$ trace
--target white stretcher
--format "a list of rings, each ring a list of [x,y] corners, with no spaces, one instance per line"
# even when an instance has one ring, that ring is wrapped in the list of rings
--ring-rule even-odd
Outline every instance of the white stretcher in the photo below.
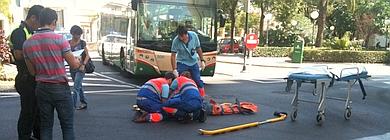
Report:
[[[286,91],[289,92],[295,80],[296,84],[294,91],[294,96],[292,102],[291,120],[294,121],[296,120],[298,109],[298,102],[305,102],[314,103],[318,104],[317,115],[316,119],[318,124],[322,124],[325,119],[324,115],[326,106],[326,99],[330,99],[342,101],[345,101],[345,106],[344,119],[349,120],[351,116],[351,102],[351,89],[353,85],[358,81],[363,94],[363,100],[365,99],[366,93],[361,79],[366,79],[370,77],[367,71],[364,67],[351,67],[334,69],[330,69],[326,66],[322,65],[309,67],[300,68],[289,73],[287,80],[287,84]],[[326,96],[327,91],[328,87],[332,87],[335,81],[344,81],[348,83],[348,90],[346,98],[342,98],[330,97]],[[314,101],[299,99],[299,89],[302,83],[310,83],[314,84],[314,88],[313,93],[314,96],[319,95],[318,101]]]

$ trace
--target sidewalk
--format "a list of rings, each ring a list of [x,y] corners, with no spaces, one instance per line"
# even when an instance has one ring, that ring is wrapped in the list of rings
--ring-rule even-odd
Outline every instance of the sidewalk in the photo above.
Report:
[[[246,58],[246,64],[247,66],[256,67],[264,67],[282,69],[295,69],[297,68],[310,66],[317,65],[326,65],[330,68],[346,67],[353,66],[363,66],[366,68],[370,75],[390,75],[390,66],[385,64],[378,64],[356,63],[338,63],[320,62],[316,63],[314,62],[292,63],[291,64],[291,59],[287,57],[251,57],[250,59]],[[243,55],[241,54],[223,54],[217,56],[217,62],[232,64],[242,65],[242,67],[244,62]]]

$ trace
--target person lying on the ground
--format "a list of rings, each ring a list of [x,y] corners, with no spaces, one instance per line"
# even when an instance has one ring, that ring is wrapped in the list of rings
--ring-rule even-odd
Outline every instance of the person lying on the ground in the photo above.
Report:
[[[204,109],[202,108],[203,102],[203,100],[200,94],[196,84],[193,80],[187,77],[185,76],[187,76],[191,77],[189,72],[183,72],[181,76],[177,77],[172,83],[170,88],[175,94],[169,99],[165,102],[163,104],[163,110],[177,118],[180,121],[198,120],[200,122],[204,122],[206,119],[206,113]]]
[[[164,117],[162,116],[164,115],[162,109],[161,111],[162,106],[162,102],[168,99],[169,95],[169,86],[176,77],[173,73],[169,72],[165,74],[164,78],[158,78],[152,79],[146,82],[141,88],[136,98],[137,102],[137,106],[143,111],[137,111],[134,116],[133,119],[134,122],[151,122],[156,123],[162,121]]]

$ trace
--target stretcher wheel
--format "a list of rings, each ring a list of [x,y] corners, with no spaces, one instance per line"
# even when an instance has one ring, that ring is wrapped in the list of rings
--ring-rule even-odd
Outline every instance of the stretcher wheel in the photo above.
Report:
[[[297,110],[293,110],[291,114],[291,120],[294,121],[296,120],[297,114]]]
[[[350,107],[347,107],[344,114],[344,118],[347,120],[349,120],[350,119],[352,114],[351,109]]]
[[[318,125],[322,125],[323,121],[324,123],[325,117],[324,115],[320,113],[321,114],[318,114],[316,118]]]

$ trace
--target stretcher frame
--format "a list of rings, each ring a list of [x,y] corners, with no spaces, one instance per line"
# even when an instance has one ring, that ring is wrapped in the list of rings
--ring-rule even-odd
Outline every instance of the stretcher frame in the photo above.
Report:
[[[289,76],[287,79],[287,83],[286,90],[287,92],[291,90],[291,87],[295,80],[296,84],[294,90],[294,96],[291,103],[292,109],[290,117],[292,121],[296,120],[298,109],[298,102],[305,102],[318,104],[317,114],[316,119],[317,123],[320,125],[324,122],[325,118],[326,99],[329,99],[341,101],[345,101],[345,106],[344,117],[347,121],[351,118],[352,112],[352,108],[351,104],[352,104],[351,96],[352,90],[352,86],[358,81],[363,94],[363,100],[365,100],[366,92],[362,83],[361,79],[366,79],[370,77],[367,73],[360,74],[359,68],[355,67],[345,68],[341,70],[340,77],[332,73],[332,77],[323,76],[323,77],[320,76],[315,78],[311,78],[305,79],[301,77],[293,77]],[[344,81],[348,83],[348,88],[346,98],[330,97],[326,96],[328,88],[334,85],[335,81]],[[303,83],[310,83],[314,84],[314,88],[313,93],[314,96],[319,95],[318,101],[299,99],[299,89]],[[350,70],[352,69],[356,69],[357,73],[353,75],[349,76],[343,77],[343,72],[346,70]]]

